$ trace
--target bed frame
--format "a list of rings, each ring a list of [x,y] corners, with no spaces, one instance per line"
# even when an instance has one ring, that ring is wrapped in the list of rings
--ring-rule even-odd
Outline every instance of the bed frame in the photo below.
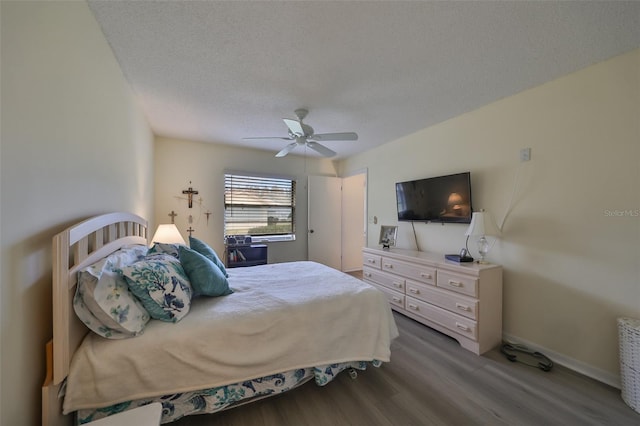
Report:
[[[72,421],[72,416],[62,416],[62,400],[58,395],[63,382],[68,374],[72,356],[89,330],[74,314],[72,304],[77,282],[77,272],[113,252],[127,245],[134,244],[148,244],[148,225],[146,220],[134,214],[128,213],[112,213],[94,217],[68,228],[53,237],[53,281],[52,285],[53,321],[53,339],[46,345],[47,365],[47,375],[42,390],[42,426],[70,425]]]

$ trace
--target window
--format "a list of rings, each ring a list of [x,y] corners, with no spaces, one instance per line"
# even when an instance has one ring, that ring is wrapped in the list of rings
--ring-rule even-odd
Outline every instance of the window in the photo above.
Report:
[[[225,174],[225,235],[250,235],[265,240],[290,240],[295,238],[295,197],[296,181],[291,179],[255,176],[240,174]]]

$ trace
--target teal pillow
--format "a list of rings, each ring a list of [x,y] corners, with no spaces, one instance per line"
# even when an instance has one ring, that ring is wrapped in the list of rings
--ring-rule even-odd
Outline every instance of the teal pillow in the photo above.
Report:
[[[189,236],[189,242],[190,248],[210,259],[221,270],[225,277],[229,276],[227,272],[224,264],[219,258],[216,253],[212,248],[202,241],[196,238]]]
[[[180,261],[184,269],[188,276],[194,291],[195,296],[201,295],[208,296],[222,296],[234,293],[229,287],[228,281],[223,273],[212,260],[194,250],[181,245],[179,248],[179,255]]]
[[[170,255],[164,254],[156,254],[123,268],[122,272],[128,284],[130,290],[140,301],[152,318],[169,322],[176,322],[183,318],[189,311],[193,291],[188,278],[179,260]]]

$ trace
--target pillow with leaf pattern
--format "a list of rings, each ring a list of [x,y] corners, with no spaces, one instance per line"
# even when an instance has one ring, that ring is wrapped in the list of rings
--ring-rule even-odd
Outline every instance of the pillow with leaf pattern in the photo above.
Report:
[[[73,301],[73,306],[76,314],[87,327],[103,337],[111,339],[120,339],[132,337],[141,334],[150,318],[149,314],[139,300],[130,292],[127,284],[121,273],[121,268],[145,258],[147,247],[137,245],[122,248],[82,270],[78,274],[78,281]]]
[[[163,243],[154,243],[152,247],[147,251],[147,257],[154,255],[168,254],[176,258],[180,257],[179,256],[179,244]]]
[[[122,269],[123,274],[131,291],[142,303],[152,318],[168,322],[176,322],[183,318],[189,311],[193,291],[188,277],[179,260],[170,255],[155,254]]]

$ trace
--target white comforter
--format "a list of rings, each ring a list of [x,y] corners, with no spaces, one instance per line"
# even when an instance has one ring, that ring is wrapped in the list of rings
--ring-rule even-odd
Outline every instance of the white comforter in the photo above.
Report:
[[[107,340],[93,333],[89,334],[73,358],[67,382],[64,414],[83,408],[103,407],[124,401],[216,387],[299,368],[358,360],[390,361],[390,343],[398,334],[388,302],[379,290],[346,274],[313,262],[293,262],[229,270],[229,282],[234,293],[225,297],[193,299],[190,313],[177,324],[152,321],[141,336],[123,340]]]

